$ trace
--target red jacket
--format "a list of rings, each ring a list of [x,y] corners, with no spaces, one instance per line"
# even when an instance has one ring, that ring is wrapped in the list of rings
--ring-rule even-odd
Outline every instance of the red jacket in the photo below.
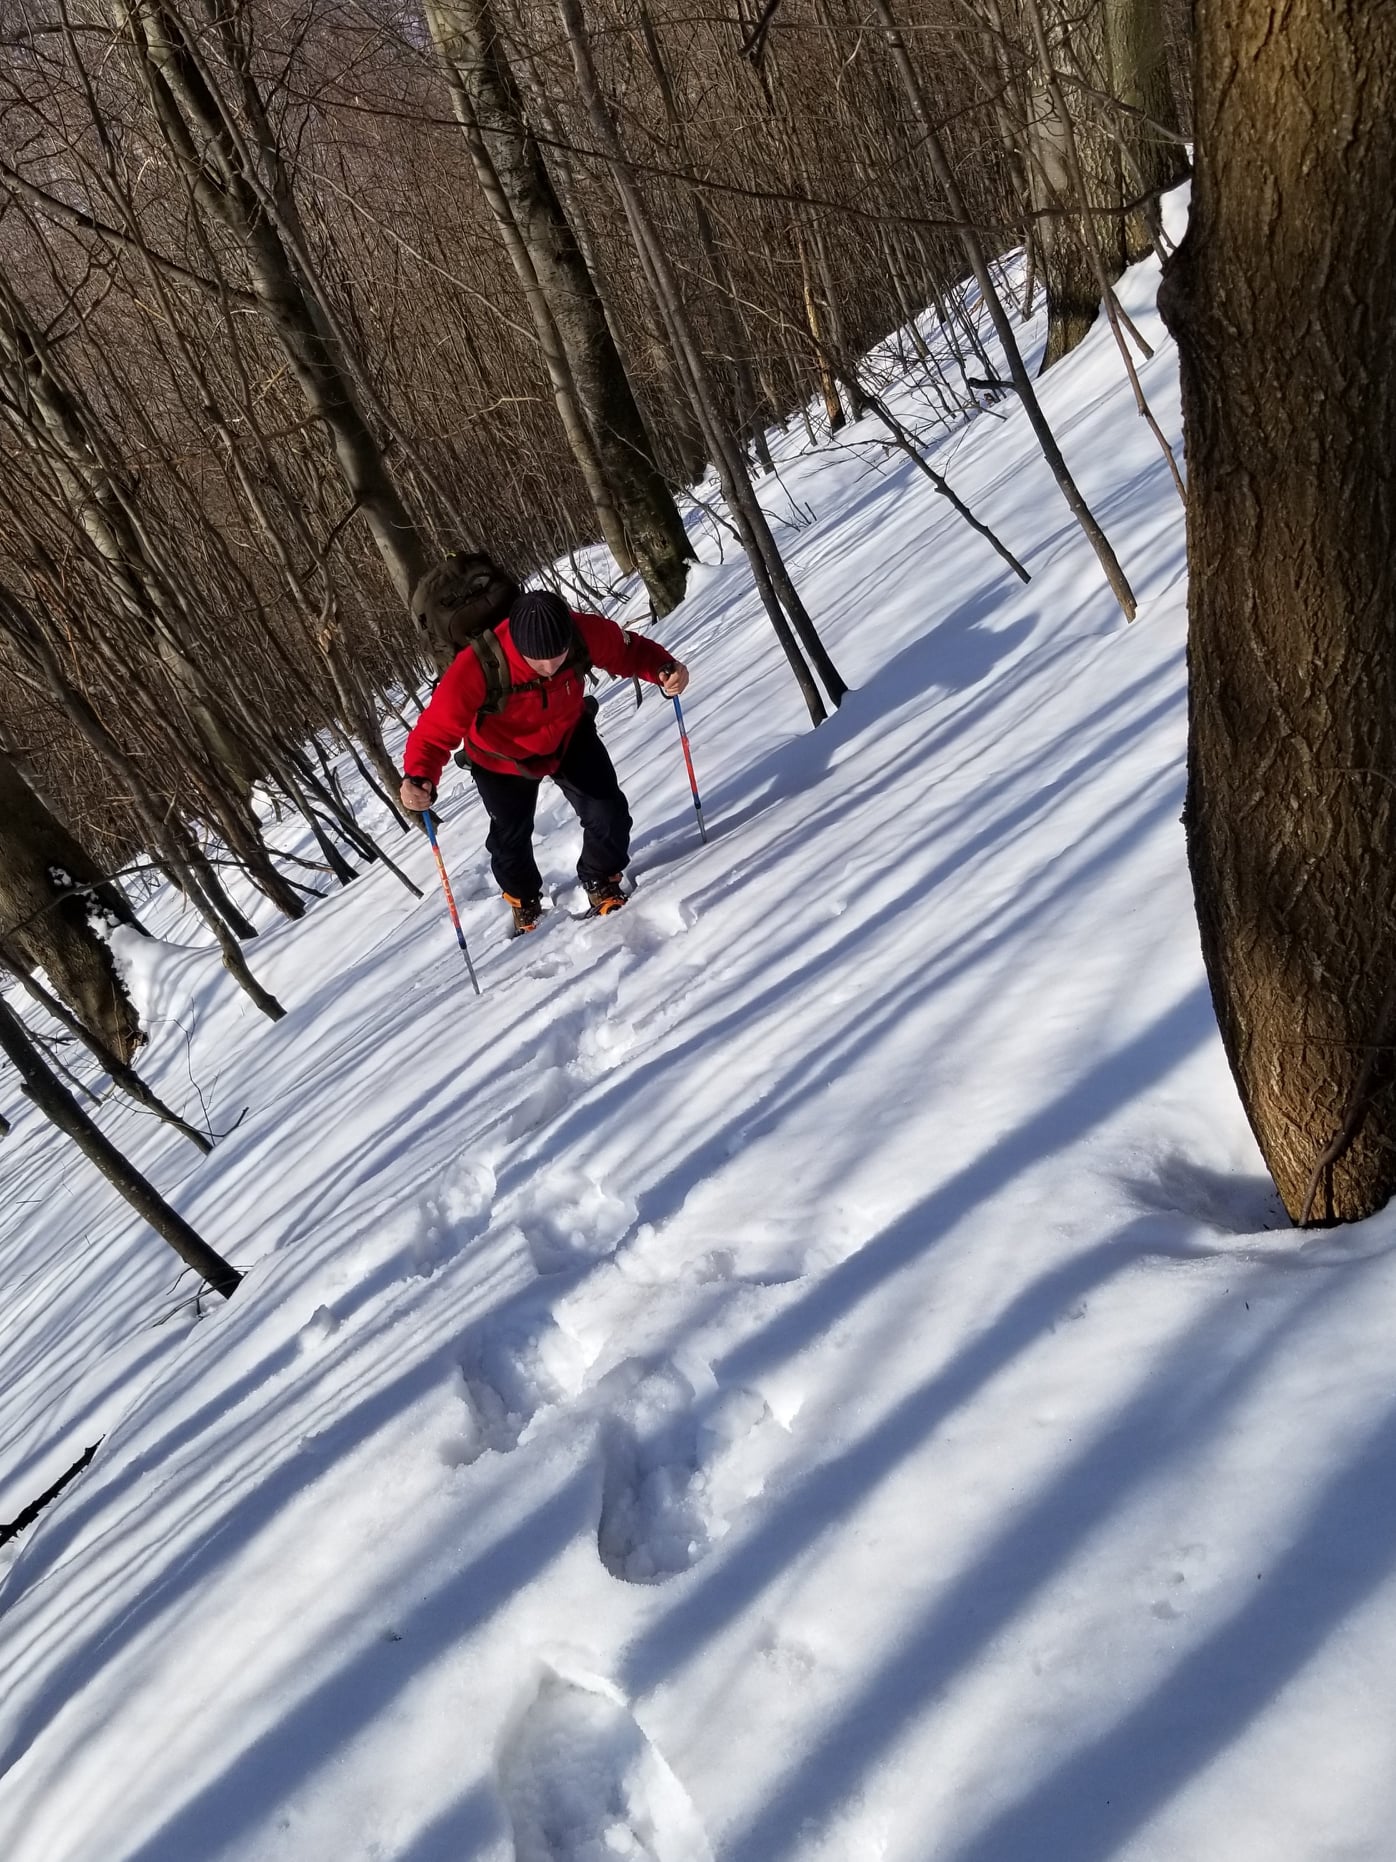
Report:
[[[576,668],[564,668],[535,688],[509,697],[497,714],[478,715],[487,693],[484,673],[474,650],[461,650],[441,679],[406,743],[403,766],[405,776],[437,783],[452,751],[462,742],[471,761],[486,769],[541,779],[555,771],[583,713],[585,693],[584,674]],[[671,655],[654,641],[632,634],[600,615],[574,612],[572,618],[594,665],[619,677],[638,677],[654,684],[674,663]],[[523,685],[540,677],[514,649],[507,619],[496,629],[514,684]]]

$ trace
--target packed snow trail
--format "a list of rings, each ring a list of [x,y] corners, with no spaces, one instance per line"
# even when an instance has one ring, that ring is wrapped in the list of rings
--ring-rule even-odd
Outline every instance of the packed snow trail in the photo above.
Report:
[[[685,708],[710,836],[701,846],[670,707],[607,688],[600,720],[637,816],[634,898],[619,915],[574,924],[576,831],[562,798],[544,790],[538,839],[553,906],[538,931],[510,943],[466,782],[451,771],[439,835],[484,995],[472,995],[423,839],[402,853],[424,898],[371,871],[288,927],[259,912],[253,965],[291,1012],[273,1028],[249,1010],[168,897],[151,910],[164,944],[118,941],[152,1025],[151,1083],[216,1130],[252,1109],[208,1160],[122,1106],[102,1119],[246,1280],[232,1303],[196,1309],[170,1258],[21,1104],[1,1162],[0,1517],[9,1517],[101,1434],[94,1463],[15,1546],[0,1598],[0,1855],[25,1862],[904,1862],[1388,1860],[1395,1849],[1396,1465],[1391,1218],[1303,1242],[1282,1226],[1220,1057],[1196,949],[1181,841],[1184,555],[1176,493],[1102,330],[1040,384],[1051,419],[1141,598],[1127,629],[1009,402],[940,437],[934,461],[1033,571],[1026,589],[869,428],[815,456],[787,438],[766,496],[800,585],[855,690],[813,734],[738,564],[702,529],[692,595],[663,637],[694,669]],[[1121,289],[1157,352],[1140,373],[1156,414],[1177,437],[1175,369],[1144,266]]]

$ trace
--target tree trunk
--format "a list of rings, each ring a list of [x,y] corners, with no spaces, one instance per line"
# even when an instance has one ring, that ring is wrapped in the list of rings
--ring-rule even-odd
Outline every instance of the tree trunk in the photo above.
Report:
[[[624,206],[638,255],[668,324],[676,352],[688,377],[695,411],[710,446],[722,488],[769,618],[816,726],[827,714],[809,669],[811,664],[836,707],[848,690],[795,589],[750,482],[743,451],[726,428],[672,268],[663,249],[597,79],[580,0],[559,0],[559,8],[584,104]]]
[[[836,435],[847,422],[830,358],[831,344],[826,340],[813,287],[805,242],[798,225],[792,231],[798,259],[806,320],[811,335],[815,366],[830,436]],[[840,353],[840,362],[847,362]]]
[[[120,606],[128,613],[177,686],[192,723],[231,784],[245,791],[257,775],[256,767],[181,639],[177,598],[154,557],[137,514],[137,503],[130,478],[112,456],[101,426],[78,394],[62,378],[41,328],[4,277],[0,275],[0,367],[8,384],[16,425],[46,460],[61,488],[73,522],[84,532],[104,565]]]
[[[1136,609],[1134,594],[1112,548],[1077,487],[1036,396],[1011,325],[988,266],[982,243],[969,217],[966,204],[899,29],[886,0],[873,0],[873,8],[923,137],[928,161],[958,227],[960,240],[996,332],[1023,408],[1058,487],[1092,548],[1127,619],[1133,619]]]
[[[1122,165],[1115,121],[1103,127],[1097,102],[1089,115],[1083,105],[1090,93],[1083,84],[1073,87],[1072,115],[1056,72],[1063,65],[1097,88],[1107,81],[1104,18],[1097,7],[1073,15],[1069,29],[1057,23],[1049,34],[1039,16],[1033,22],[1042,36],[1031,95],[1030,171],[1048,313],[1048,335],[1040,371],[1044,372],[1083,341],[1099,315],[1103,281],[1111,285],[1126,267]]]
[[[750,346],[739,312],[730,264],[719,239],[700,186],[690,181],[684,186],[695,230],[713,292],[709,313],[719,349],[731,372],[731,414],[737,433],[750,439],[764,470],[774,470],[766,439],[763,409],[747,352]],[[638,20],[646,56],[660,94],[666,121],[683,170],[690,176],[697,171],[690,140],[686,115],[677,97],[668,64],[646,0],[638,0]],[[701,478],[704,461],[692,476]]]
[[[1385,341],[1396,318],[1396,7],[1301,0],[1202,0],[1197,12],[1196,170],[1190,231],[1168,268],[1159,301],[1179,345],[1190,491],[1188,509],[1190,717],[1186,826],[1202,947],[1224,1045],[1263,1154],[1293,1219],[1356,1220],[1384,1205],[1396,1187],[1396,486],[1396,382]]]
[[[157,0],[111,0],[117,24],[134,51],[157,122],[169,150],[200,204],[226,228],[245,256],[253,295],[311,412],[328,429],[344,484],[364,518],[394,584],[405,603],[426,565],[425,550],[389,472],[383,452],[360,407],[348,362],[323,303],[296,260],[297,232],[278,149],[270,143],[255,152],[273,180],[267,185],[239,133],[230,107],[216,89],[176,11]]]
[[[93,859],[23,781],[9,755],[0,750],[0,951],[11,964],[27,973],[42,967],[58,995],[93,1033],[123,1061],[129,1061],[142,1040],[138,1015],[116,970],[107,944],[91,929],[89,900],[78,888],[90,886],[106,905],[116,892]]]
[[[191,830],[179,816],[148,795],[141,773],[112,735],[87,699],[65,679],[56,655],[40,629],[17,604],[0,596],[0,614],[9,635],[46,679],[54,696],[89,744],[122,779],[151,854],[207,924],[219,946],[225,967],[263,1013],[276,1020],[285,1014],[283,1006],[252,977],[234,936],[256,937],[255,928],[242,916],[219,882],[214,868],[204,857]]]
[[[1159,0],[1105,0],[1105,25],[1112,93],[1129,111],[1120,125],[1126,190],[1148,198],[1125,220],[1125,257],[1132,264],[1149,255],[1161,229],[1159,196],[1182,181],[1188,173],[1187,156],[1178,135],[1180,121],[1171,83]]]
[[[243,1277],[196,1233],[88,1116],[45,1065],[20,1018],[0,998],[0,1048],[22,1077],[26,1092],[47,1118],[70,1138],[118,1192],[211,1288],[229,1298]]]
[[[1082,342],[1094,324],[1101,306],[1097,273],[1086,243],[1090,231],[1081,214],[1072,211],[1073,197],[1064,149],[1066,129],[1053,107],[1046,83],[1034,87],[1031,99],[1032,196],[1040,256],[1040,277],[1045,290],[1048,319],[1047,339],[1039,369],[1042,374]]]
[[[453,83],[457,108],[486,197],[524,289],[546,354],[554,333],[566,358],[566,372],[584,417],[607,499],[596,506],[604,525],[612,502],[621,534],[606,538],[623,569],[638,564],[657,612],[666,613],[682,601],[692,551],[672,496],[654,462],[651,443],[605,315],[603,304],[535,142],[487,0],[426,0],[427,21]]]

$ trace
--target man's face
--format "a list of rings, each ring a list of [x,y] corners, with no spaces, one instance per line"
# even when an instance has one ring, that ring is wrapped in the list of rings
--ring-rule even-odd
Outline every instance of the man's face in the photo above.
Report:
[[[564,653],[545,659],[540,659],[524,656],[525,662],[534,672],[543,677],[551,677],[561,669],[568,656]]]

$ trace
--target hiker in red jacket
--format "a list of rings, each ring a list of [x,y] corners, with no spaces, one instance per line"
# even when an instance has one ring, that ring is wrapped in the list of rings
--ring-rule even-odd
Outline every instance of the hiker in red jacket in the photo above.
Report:
[[[669,697],[681,695],[688,685],[688,670],[655,642],[630,633],[600,615],[571,611],[555,593],[527,591],[514,599],[508,617],[494,631],[481,634],[452,661],[406,742],[401,800],[409,810],[424,811],[435,802],[439,778],[449,755],[463,743],[471,774],[491,820],[486,842],[493,872],[520,933],[533,930],[541,917],[541,878],[533,855],[532,836],[539,785],[551,775],[583,823],[583,843],[577,871],[595,913],[606,915],[625,904],[620,880],[629,857],[631,817],[613,766],[594,726],[594,706],[586,702],[584,675],[592,663],[619,677],[636,677],[657,685]]]

